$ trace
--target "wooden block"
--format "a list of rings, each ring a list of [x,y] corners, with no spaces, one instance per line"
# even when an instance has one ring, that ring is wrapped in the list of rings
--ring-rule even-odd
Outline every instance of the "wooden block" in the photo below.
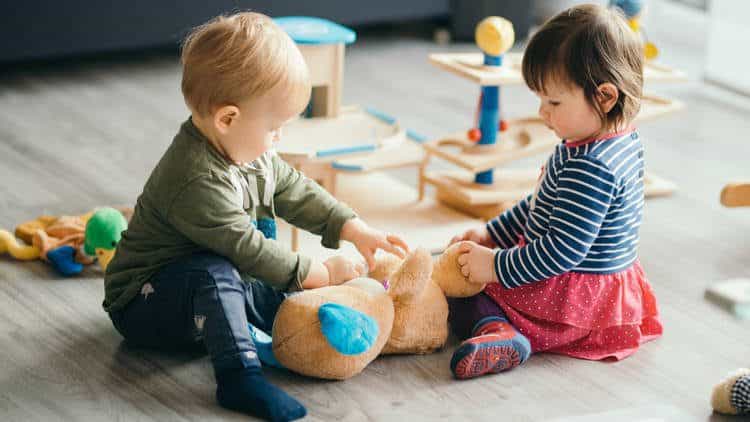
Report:
[[[725,186],[722,190],[720,200],[722,205],[729,207],[739,207],[750,206],[750,183],[733,183]]]
[[[483,86],[494,86],[516,84],[522,84],[523,80],[521,71],[522,53],[508,53],[503,56],[503,65],[499,67],[493,66],[483,66],[483,53],[436,53],[429,55],[429,61],[440,68]],[[644,69],[644,78],[646,82],[682,82],[687,81],[686,75],[682,72],[661,64],[650,62],[646,62]]]
[[[448,137],[434,141],[424,143],[423,147],[430,153],[444,159],[473,173],[482,172],[525,157],[542,153],[550,153],[553,147],[560,142],[556,135],[538,118],[525,118],[508,121],[508,130],[498,133],[498,142],[494,145],[479,145],[468,139],[466,133],[458,133]]]

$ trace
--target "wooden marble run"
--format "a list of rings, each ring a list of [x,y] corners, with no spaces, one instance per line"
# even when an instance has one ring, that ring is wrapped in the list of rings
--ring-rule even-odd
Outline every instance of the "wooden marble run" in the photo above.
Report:
[[[327,20],[313,17],[281,17],[274,19],[297,44],[309,68],[313,89],[310,103],[304,117],[299,118],[285,126],[277,151],[282,158],[309,177],[317,181],[333,195],[337,195],[337,178],[340,173],[364,173],[404,166],[417,166],[423,161],[424,152],[418,144],[425,140],[422,136],[400,126],[395,118],[376,109],[341,105],[343,81],[345,46],[357,40],[355,32],[348,28]],[[292,250],[298,250],[298,231],[292,230]]]
[[[537,117],[506,121],[500,119],[500,86],[523,83],[521,68],[522,53],[507,53],[514,40],[513,25],[501,17],[489,17],[479,23],[476,30],[476,43],[481,53],[448,53],[430,54],[429,61],[437,67],[480,85],[481,91],[475,125],[468,132],[454,134],[423,143],[426,154],[419,171],[419,200],[424,198],[426,185],[432,185],[436,190],[437,200],[478,218],[491,218],[534,190],[539,170],[499,171],[498,167],[526,157],[548,152],[561,140]],[[637,122],[654,119],[681,109],[683,103],[645,93]],[[682,72],[648,61],[644,71],[644,79],[656,82],[677,82],[687,80]],[[647,197],[671,195],[675,188],[675,184],[647,172],[645,179]],[[433,155],[461,168],[465,172],[447,171],[428,171],[427,168]]]
[[[311,102],[305,117],[297,119],[286,126],[283,131],[283,140],[277,148],[278,153],[287,161],[302,171],[308,176],[319,181],[324,188],[335,194],[337,174],[343,172],[356,173],[373,171],[403,166],[416,166],[423,160],[423,153],[418,144],[425,139],[418,134],[401,127],[394,117],[372,108],[341,105],[345,46],[355,41],[357,35],[350,29],[327,20],[311,17],[282,17],[275,20],[297,44],[305,59],[310,72],[313,88]]]

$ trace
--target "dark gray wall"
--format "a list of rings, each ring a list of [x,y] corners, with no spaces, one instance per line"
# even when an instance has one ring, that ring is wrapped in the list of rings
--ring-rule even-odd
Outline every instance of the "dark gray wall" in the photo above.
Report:
[[[129,49],[177,44],[189,29],[218,14],[239,10],[253,9],[273,16],[302,15],[323,17],[348,25],[448,16],[450,12],[450,0],[386,0],[364,1],[325,0],[319,1],[283,0],[140,0],[118,1],[72,0],[63,1],[45,0],[34,1],[4,0],[0,4],[0,61],[14,61]]]

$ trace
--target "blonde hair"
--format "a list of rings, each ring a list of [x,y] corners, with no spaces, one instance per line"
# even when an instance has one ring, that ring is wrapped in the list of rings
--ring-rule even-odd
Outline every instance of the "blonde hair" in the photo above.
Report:
[[[640,108],[643,84],[643,64],[644,56],[642,42],[628,25],[623,15],[617,11],[600,6],[588,4],[572,7],[560,13],[548,21],[534,34],[525,51],[522,64],[522,73],[527,86],[535,92],[544,92],[545,84],[552,80],[573,84],[583,89],[586,100],[597,112],[604,128],[620,129],[634,119]],[[596,100],[599,84],[610,82],[618,89],[618,100],[610,112],[604,113]]]
[[[294,110],[302,111],[309,101],[311,93],[311,83],[307,67],[301,53],[288,35],[266,15],[252,12],[243,12],[228,16],[219,16],[191,31],[183,43],[181,59],[183,68],[182,92],[189,109],[202,116],[209,116],[219,107],[230,104],[237,105],[249,99],[261,96],[278,86],[282,88]]]

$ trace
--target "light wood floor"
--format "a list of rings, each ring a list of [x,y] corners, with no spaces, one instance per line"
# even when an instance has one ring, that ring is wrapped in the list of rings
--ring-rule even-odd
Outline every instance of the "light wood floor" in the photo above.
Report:
[[[642,126],[649,169],[676,182],[681,189],[674,197],[649,201],[642,230],[641,259],[660,299],[665,335],[625,361],[614,363],[591,362],[549,355],[534,355],[524,367],[505,374],[460,383],[451,378],[448,364],[454,344],[434,355],[380,358],[359,376],[344,382],[324,382],[272,371],[270,377],[307,405],[311,420],[436,420],[648,420],[725,420],[711,413],[708,401],[711,386],[732,368],[750,365],[750,327],[702,299],[705,287],[715,280],[750,275],[750,209],[727,210],[718,205],[719,190],[728,180],[750,179],[749,159],[750,106],[700,82],[700,62],[706,50],[700,37],[706,21],[680,13],[667,15],[649,35],[661,41],[665,61],[689,71],[692,82],[657,89],[687,103],[685,112]],[[133,204],[149,172],[186,114],[179,92],[179,69],[175,54],[165,53],[14,70],[0,75],[0,227],[9,228],[41,213],[66,214],[83,212],[103,204]],[[0,420],[206,420],[243,418],[215,405],[213,374],[206,356],[191,355],[169,356],[127,348],[100,307],[103,294],[101,273],[91,268],[78,278],[61,279],[45,263],[18,263],[0,256]],[[406,126],[430,136],[468,128],[478,92],[477,88],[427,64],[426,53],[445,49],[423,40],[400,37],[371,39],[364,37],[347,52],[345,102],[373,106],[399,117]],[[504,89],[507,118],[535,112],[536,100],[522,86]],[[413,184],[413,171],[390,174]],[[543,156],[525,162],[537,165]]]

